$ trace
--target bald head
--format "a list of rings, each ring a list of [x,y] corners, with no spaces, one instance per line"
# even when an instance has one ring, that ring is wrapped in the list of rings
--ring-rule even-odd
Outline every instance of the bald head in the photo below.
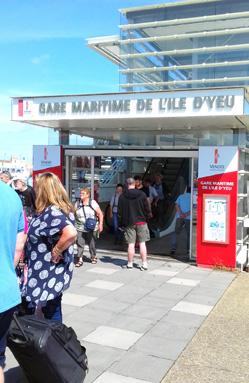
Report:
[[[132,177],[128,178],[127,179],[126,181],[128,189],[132,189],[135,188],[135,182],[134,178],[130,178]]]

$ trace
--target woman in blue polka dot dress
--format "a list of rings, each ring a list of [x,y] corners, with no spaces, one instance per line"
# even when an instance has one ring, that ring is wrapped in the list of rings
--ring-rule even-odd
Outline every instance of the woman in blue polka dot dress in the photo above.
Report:
[[[56,320],[62,322],[61,301],[63,291],[69,287],[71,281],[74,265],[73,244],[75,241],[77,234],[74,224],[74,209],[69,200],[66,192],[58,177],[52,173],[43,173],[37,177],[35,186],[36,194],[36,206],[37,214],[32,220],[29,227],[25,254],[28,264],[28,276],[26,284],[22,288],[22,294],[28,307],[27,312],[31,314],[35,312],[42,312],[45,318]]]

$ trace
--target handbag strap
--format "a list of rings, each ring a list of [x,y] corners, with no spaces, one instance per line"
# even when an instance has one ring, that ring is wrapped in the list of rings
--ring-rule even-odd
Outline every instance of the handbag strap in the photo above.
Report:
[[[95,209],[94,209],[91,204],[91,200],[90,198],[89,203],[90,204],[86,205],[85,206],[89,206],[94,212],[96,216],[96,214]],[[85,204],[81,203],[80,204],[82,208],[85,219],[86,219],[86,214],[85,214],[84,205]]]

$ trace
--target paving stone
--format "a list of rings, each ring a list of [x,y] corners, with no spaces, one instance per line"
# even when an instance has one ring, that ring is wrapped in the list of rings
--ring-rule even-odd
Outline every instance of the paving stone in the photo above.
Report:
[[[165,263],[163,268],[162,269],[166,268],[171,269],[174,271],[181,271],[188,268],[189,266],[188,264],[180,262],[169,261]]]
[[[169,322],[165,320],[166,321],[161,321],[156,324],[147,332],[147,335],[150,336],[168,339],[173,340],[184,340],[182,341],[190,340],[194,336],[197,331],[199,326],[193,326],[189,324],[176,324],[169,321]]]
[[[73,328],[78,338],[78,339],[82,339],[90,333],[94,331],[98,325],[98,324],[92,322],[88,322],[81,319],[83,318],[77,318],[77,321],[74,316],[74,319],[70,318],[70,320],[67,319],[67,316],[64,320],[64,324],[65,324],[68,326]]]
[[[115,273],[116,272],[118,272],[118,269],[103,267],[94,267],[89,269],[85,272],[95,273],[96,274],[111,275]]]
[[[130,303],[119,302],[119,301],[112,299],[109,297],[104,297],[106,298],[99,299],[96,301],[90,304],[89,305],[90,308],[94,309],[101,310],[101,309],[117,313],[122,311],[126,309],[126,308],[130,306]]]
[[[74,306],[67,304],[62,304],[62,311],[63,319],[68,315],[72,314],[74,311],[75,313],[78,308],[78,306]]]
[[[108,295],[109,291],[105,289],[98,289],[90,287],[85,286],[83,285],[77,290],[76,294],[84,295],[88,296],[92,296],[97,298],[102,297],[104,297]],[[70,287],[70,291],[71,293],[71,289]]]
[[[165,283],[158,289],[156,289],[149,294],[149,296],[154,297],[160,297],[165,299],[174,300],[178,300],[178,301],[182,299],[191,291],[193,287],[191,286],[171,285],[167,283]]]
[[[130,306],[128,309],[124,310],[124,314],[135,316],[139,318],[142,318],[151,320],[155,322],[161,319],[168,311],[167,306],[166,308],[160,307],[154,307],[152,311],[150,304],[148,305],[138,302]]]
[[[109,372],[105,372],[98,378],[97,379],[94,383],[134,383],[150,383],[150,382],[143,380],[127,377],[123,376],[113,373]]]
[[[192,291],[187,295],[186,295],[184,299],[185,301],[194,303],[206,305],[213,306],[217,303],[218,298],[221,294],[220,293],[218,297],[216,296],[210,296],[206,294],[200,294]]]
[[[108,323],[108,325],[119,328],[137,332],[141,333],[145,333],[146,332],[154,325],[153,321],[147,319],[139,318],[139,320],[136,316],[128,315],[124,313],[119,313],[121,314],[117,315],[111,319]]]
[[[96,300],[97,298],[95,297],[82,295],[78,294],[66,293],[63,295],[62,302],[64,305],[68,304],[71,306],[83,307],[84,306]]]
[[[117,348],[109,347],[97,344],[87,343],[84,340],[83,344],[87,349],[87,354],[89,366],[89,371],[93,368],[100,372],[106,371],[113,363],[120,360],[125,354],[125,350]]]
[[[165,313],[172,309],[175,305],[178,301],[178,299],[175,300],[171,299],[167,299],[155,296],[148,295],[139,300],[139,304],[143,304],[152,306],[152,308],[155,307],[163,308],[165,311]]]
[[[159,278],[155,275],[147,273],[149,272],[144,272],[141,278],[137,278],[133,281],[131,283],[131,287],[135,287],[133,288],[140,287],[144,287],[153,291],[154,289],[158,289],[164,283],[165,279],[165,277],[163,278]]]
[[[73,324],[74,323],[78,321],[85,322],[85,321],[90,323],[97,324],[105,324],[112,319],[115,315],[115,313],[110,311],[101,310],[93,309],[87,306],[85,306],[78,311],[74,312],[73,313],[68,315],[66,318],[67,323],[70,323],[71,320]]]
[[[189,327],[198,327],[202,324],[206,317],[184,312],[173,311],[171,310],[162,318],[161,322],[167,321],[166,322],[178,325],[186,325]]]
[[[108,326],[99,326],[96,330],[91,333],[86,337],[83,340],[87,342],[99,344],[106,346],[123,349],[123,350],[127,350],[144,334],[131,331],[121,329]]]
[[[149,289],[145,287],[131,287],[130,285],[126,285],[114,292],[110,295],[109,296],[122,302],[134,303],[151,292],[151,291],[150,287]]]
[[[172,278],[167,281],[167,283],[172,284],[186,286],[190,286],[194,287],[198,285],[201,282],[198,280],[188,279],[178,278],[174,277],[176,278]]]
[[[213,306],[199,304],[185,301],[181,301],[177,303],[177,305],[172,308],[172,311],[176,311],[185,312],[189,313],[203,316],[207,316],[211,310],[212,310]]]
[[[173,362],[169,360],[152,356],[136,351],[131,351],[125,355],[119,362],[115,362],[109,370],[117,374],[132,377],[137,379],[144,380],[154,383],[159,383],[167,371],[172,366]]]
[[[100,289],[114,291],[124,285],[121,283],[112,282],[104,280],[94,280],[86,285],[86,287],[95,288]]]
[[[158,337],[152,336],[149,332],[136,342],[136,344],[132,348],[132,350],[141,352],[147,355],[168,359],[173,361],[177,359],[186,346],[189,340],[180,339],[182,340],[176,339],[170,339],[163,337]]]
[[[180,272],[176,271],[168,270],[158,269],[154,269],[156,270],[149,271],[149,274],[155,275],[157,276],[161,276],[164,280],[164,277],[172,277],[178,274]]]

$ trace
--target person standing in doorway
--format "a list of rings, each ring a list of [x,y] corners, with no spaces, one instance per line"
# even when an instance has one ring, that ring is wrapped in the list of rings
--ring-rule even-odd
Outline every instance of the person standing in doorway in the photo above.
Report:
[[[21,298],[15,270],[23,250],[25,240],[24,231],[24,223],[23,210],[21,202],[14,190],[2,182],[0,182],[0,236],[0,309],[0,383],[4,382],[3,368],[5,363],[5,359],[6,339],[9,326],[16,306],[21,302]]]
[[[185,193],[181,194],[177,199],[175,203],[176,209],[176,223],[175,230],[171,235],[171,250],[170,255],[174,255],[176,251],[177,245],[177,236],[181,231],[184,227],[185,228],[187,236],[187,254],[189,254],[190,246],[190,223],[191,213],[190,209],[191,205],[191,188],[187,186]]]
[[[147,252],[146,243],[150,239],[149,230],[147,225],[147,221],[150,216],[150,210],[147,198],[144,192],[135,188],[135,180],[132,178],[128,178],[126,182],[127,182],[127,190],[119,197],[118,211],[121,227],[124,227],[124,235],[125,239],[128,244],[128,258],[127,269],[133,269],[133,260],[135,253],[135,244],[137,241],[139,245],[140,255],[142,261],[141,270],[148,270],[147,256]]]
[[[121,233],[119,229],[118,210],[118,204],[119,198],[123,191],[123,185],[119,183],[116,186],[115,192],[111,199],[110,204],[110,217],[112,220],[113,229],[115,237],[115,242],[116,244],[120,243],[121,239]]]
[[[98,204],[95,200],[91,200],[91,195],[90,189],[86,188],[80,189],[80,201],[75,203],[75,212],[77,235],[77,247],[78,251],[77,256],[77,260],[75,264],[76,267],[81,267],[83,264],[83,256],[85,245],[86,243],[89,247],[89,251],[92,265],[97,263],[97,259],[95,241],[103,230],[103,214]],[[95,227],[91,228],[87,227],[87,220],[92,219]]]

